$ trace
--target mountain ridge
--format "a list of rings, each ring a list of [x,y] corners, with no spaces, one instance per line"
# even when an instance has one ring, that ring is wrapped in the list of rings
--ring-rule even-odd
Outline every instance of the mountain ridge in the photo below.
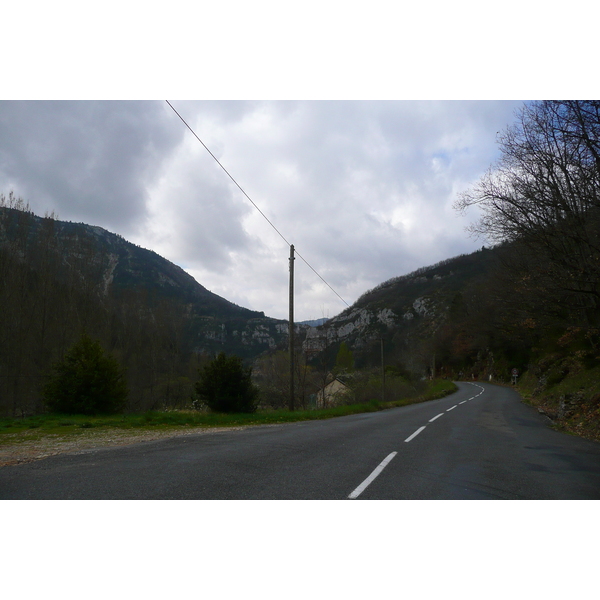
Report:
[[[68,238],[75,238],[89,234],[93,235],[98,243],[97,251],[106,253],[108,261],[104,261],[107,272],[104,276],[106,284],[119,288],[126,288],[137,277],[136,283],[151,287],[168,289],[167,285],[180,287],[184,292],[187,299],[194,299],[207,309],[222,309],[229,314],[242,314],[254,318],[266,318],[264,312],[256,311],[239,306],[212,292],[198,282],[184,269],[153,251],[130,242],[118,234],[109,231],[99,226],[56,219],[52,219],[56,236]],[[2,220],[4,237],[8,237],[12,222],[22,217],[22,211],[0,206],[1,211],[8,214],[8,220],[5,215]],[[46,217],[39,217],[31,212],[30,235],[34,236],[39,232]]]

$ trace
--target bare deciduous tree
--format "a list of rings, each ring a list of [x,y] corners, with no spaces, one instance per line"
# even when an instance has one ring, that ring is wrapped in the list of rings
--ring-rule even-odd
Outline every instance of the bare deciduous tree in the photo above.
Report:
[[[480,219],[470,227],[471,232],[497,243],[504,241],[517,242],[540,261],[540,273],[551,287],[550,291],[566,293],[591,317],[600,308],[600,101],[545,101],[526,104],[519,110],[516,123],[505,130],[498,138],[501,154],[500,161],[486,173],[475,187],[461,195],[454,206],[461,211],[476,204],[481,210]]]

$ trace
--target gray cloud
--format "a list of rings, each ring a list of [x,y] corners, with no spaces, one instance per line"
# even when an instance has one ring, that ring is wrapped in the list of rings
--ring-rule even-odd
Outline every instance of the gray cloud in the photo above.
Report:
[[[162,160],[183,137],[183,132],[167,121],[163,106],[157,102],[130,102],[42,101],[16,102],[0,103],[0,181],[3,186],[11,185],[35,207],[57,211],[59,216],[70,220],[92,221],[96,224],[127,231],[145,213],[147,198],[146,188],[160,173]]]
[[[265,214],[311,265],[350,303],[368,289],[389,278],[479,247],[480,243],[466,237],[464,227],[474,216],[460,217],[451,208],[457,194],[476,181],[497,155],[496,133],[510,123],[518,102],[316,101],[259,102],[255,101],[172,101],[175,107]],[[0,191],[14,190],[30,201],[35,211],[57,210],[60,218],[104,226],[156,251],[190,271],[204,286],[237,303],[284,319],[287,313],[287,247],[164,102],[0,102]],[[297,314],[299,319],[335,315],[345,306],[301,261],[297,261]]]

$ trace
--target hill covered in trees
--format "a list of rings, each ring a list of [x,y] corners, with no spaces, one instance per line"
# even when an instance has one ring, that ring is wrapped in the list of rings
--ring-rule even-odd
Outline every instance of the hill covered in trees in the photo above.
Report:
[[[458,257],[385,282],[365,294],[351,307],[319,329],[310,332],[309,345],[332,352],[343,341],[352,348],[358,365],[373,365],[379,360],[382,340],[386,362],[417,374],[438,372],[452,378],[475,377],[508,382],[513,368],[523,375],[523,386],[540,409],[574,429],[587,427],[589,434],[600,438],[600,101],[545,101],[525,104],[515,120],[498,138],[501,157],[472,189],[464,192],[455,203],[458,211],[477,205],[482,216],[471,228],[471,232],[484,238],[492,247],[467,256]]]
[[[42,218],[34,215],[22,201],[11,195],[0,198],[0,368],[0,412],[12,414],[42,411],[39,390],[51,367],[86,332],[114,354],[127,370],[130,390],[130,409],[145,409],[188,401],[196,378],[197,367],[203,356],[223,351],[249,359],[287,340],[287,323],[268,318],[262,313],[240,307],[206,289],[180,268],[151,251],[137,246],[101,228],[79,223],[61,222],[50,216]]]

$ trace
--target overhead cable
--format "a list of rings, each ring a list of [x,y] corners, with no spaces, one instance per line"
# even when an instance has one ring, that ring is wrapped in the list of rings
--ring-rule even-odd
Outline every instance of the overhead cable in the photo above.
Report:
[[[233,182],[259,212],[287,244],[289,246],[291,245],[287,240],[275,226],[266,216],[254,202],[215,156],[178,112],[167,99],[167,103],[191,132],[207,151]]]
[[[221,168],[244,195],[256,209],[286,243],[289,247],[291,244],[256,204],[239,184],[216,157],[191,127],[167,99],[166,102],[175,113]],[[333,288],[302,256],[296,249],[295,252],[308,267],[313,271],[346,306],[350,306],[348,304]]]
[[[340,300],[347,306],[349,306],[348,304],[331,286],[302,256],[296,249],[295,252],[308,267],[319,277]]]

